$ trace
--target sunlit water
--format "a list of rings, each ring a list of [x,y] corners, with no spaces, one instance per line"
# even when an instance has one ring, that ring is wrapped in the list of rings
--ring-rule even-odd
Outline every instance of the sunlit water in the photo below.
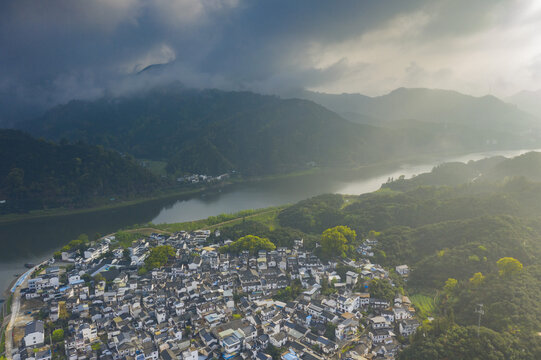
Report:
[[[51,253],[81,233],[85,233],[91,236],[96,233],[106,234],[130,225],[150,222],[157,223],[165,223],[191,221],[225,213],[231,213],[246,209],[254,209],[293,203],[317,195],[327,193],[336,193],[357,195],[377,190],[389,178],[397,178],[401,175],[408,177],[429,171],[435,166],[444,162],[455,161],[465,162],[498,155],[509,157],[516,156],[532,150],[513,150],[483,152],[448,158],[421,165],[417,164],[404,164],[400,167],[372,169],[368,171],[360,171],[343,176],[339,174],[321,174],[265,181],[228,187],[216,193],[157,200],[121,208],[87,213],[37,219],[30,219],[12,223],[0,224],[0,245],[3,249],[0,253],[0,289],[5,289],[14,278],[14,274],[24,273],[23,264],[27,262],[35,263],[51,255]]]

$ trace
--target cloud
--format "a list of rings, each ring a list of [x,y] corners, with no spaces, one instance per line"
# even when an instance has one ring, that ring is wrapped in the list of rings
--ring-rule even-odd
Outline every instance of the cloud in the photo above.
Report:
[[[65,0],[39,1],[0,1],[0,121],[15,121],[32,113],[74,98],[96,98],[108,92],[119,93],[177,79],[189,86],[252,90],[278,93],[289,88],[305,87],[323,91],[380,94],[400,86],[441,87],[477,94],[493,91],[502,94],[534,86],[539,78],[538,56],[541,52],[541,41],[536,40],[541,26],[541,8],[532,0],[479,0],[345,1],[301,0],[250,1],[246,0],[117,0],[73,1]],[[167,64],[158,70],[136,75],[141,69],[154,64]]]

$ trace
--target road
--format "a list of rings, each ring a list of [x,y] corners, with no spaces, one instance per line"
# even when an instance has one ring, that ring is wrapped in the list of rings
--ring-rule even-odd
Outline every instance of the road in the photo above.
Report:
[[[6,328],[5,337],[6,341],[5,346],[6,356],[7,360],[11,360],[12,358],[13,346],[12,342],[13,336],[12,334],[14,325],[19,314],[20,306],[20,285],[12,295],[13,297],[12,303],[11,310],[10,320]]]
[[[11,309],[10,320],[6,328],[5,335],[6,342],[5,351],[7,360],[11,360],[13,351],[13,329],[19,317],[19,314],[21,303],[20,289],[26,287],[28,278],[38,267],[45,263],[45,261],[42,263],[37,265],[33,268],[29,270],[20,277],[15,284],[11,291],[13,296]]]

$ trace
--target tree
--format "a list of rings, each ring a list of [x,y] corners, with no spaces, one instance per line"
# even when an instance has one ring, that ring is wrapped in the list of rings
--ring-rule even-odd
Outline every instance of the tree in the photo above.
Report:
[[[234,242],[228,245],[220,247],[221,252],[235,253],[239,253],[246,250],[250,252],[250,254],[254,255],[260,250],[273,250],[277,248],[271,241],[266,238],[262,238],[257,236],[251,235],[247,235],[240,238]]]
[[[11,169],[5,181],[7,184],[9,189],[13,190],[11,191],[16,191],[23,186],[24,180],[24,170],[19,168],[15,168]]]
[[[82,241],[84,243],[88,243],[89,241],[88,235],[83,233],[84,234],[80,234],[77,239],[78,240]]]
[[[476,272],[469,280],[470,284],[471,284],[474,286],[478,286],[484,281],[485,277],[481,272]]]
[[[149,256],[145,259],[145,263],[144,268],[148,271],[165,265],[170,258],[175,256],[176,252],[174,248],[169,245],[161,245],[163,246],[158,246],[151,249]]]
[[[454,290],[458,284],[458,282],[456,279],[452,278],[448,278],[446,281],[444,286],[443,289],[447,294],[448,295],[450,295]]]
[[[380,236],[381,234],[381,233],[374,230],[370,230],[368,234],[368,238],[372,240],[373,240]]]
[[[504,276],[505,277],[514,275],[522,271],[523,267],[522,263],[516,259],[515,259],[511,257],[503,257],[503,258],[498,259],[497,264],[499,271],[500,276]]]
[[[276,347],[271,344],[269,344],[265,350],[265,353],[271,356],[273,360],[277,360],[281,359],[282,349]]]
[[[335,331],[337,326],[331,322],[330,321],[326,323],[325,336],[326,337],[331,340],[336,340],[336,335]]]
[[[369,288],[370,296],[375,298],[384,299],[390,301],[394,298],[396,290],[387,280],[379,279],[373,279],[369,284]]]
[[[64,320],[68,319],[69,317],[68,311],[67,310],[66,305],[64,301],[59,301],[58,306],[58,313],[59,319]]]
[[[62,329],[57,329],[52,332],[52,339],[54,343],[59,342],[63,340],[64,338],[64,330]]]
[[[130,252],[130,250],[126,248],[126,249],[123,250],[123,260],[128,261],[132,260],[131,259]]]
[[[356,237],[356,232],[348,227],[346,226],[335,226],[337,227],[330,228],[324,231],[321,237],[322,255],[327,258],[338,257],[336,256],[345,257],[348,249],[348,242],[352,242]]]

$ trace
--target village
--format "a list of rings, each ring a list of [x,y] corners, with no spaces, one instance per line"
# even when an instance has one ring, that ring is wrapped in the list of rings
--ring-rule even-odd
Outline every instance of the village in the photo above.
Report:
[[[7,358],[16,360],[85,359],[166,359],[200,360],[207,359],[315,360],[320,359],[393,359],[421,324],[410,301],[394,284],[390,272],[406,280],[409,272],[407,264],[388,270],[370,261],[376,240],[366,240],[356,250],[360,255],[356,261],[345,259],[323,262],[311,252],[304,249],[302,238],[294,241],[294,247],[233,254],[220,252],[219,248],[233,241],[221,237],[219,231],[199,230],[190,233],[182,231],[169,235],[155,233],[135,241],[126,249],[114,246],[117,240],[111,235],[100,239],[83,250],[62,252],[60,258],[50,260],[33,269],[27,278],[14,291],[13,329],[9,329]],[[174,250],[165,265],[148,271],[141,271],[150,253],[159,246]],[[396,289],[394,300],[378,298],[369,293],[369,285],[373,280],[382,281]]]

